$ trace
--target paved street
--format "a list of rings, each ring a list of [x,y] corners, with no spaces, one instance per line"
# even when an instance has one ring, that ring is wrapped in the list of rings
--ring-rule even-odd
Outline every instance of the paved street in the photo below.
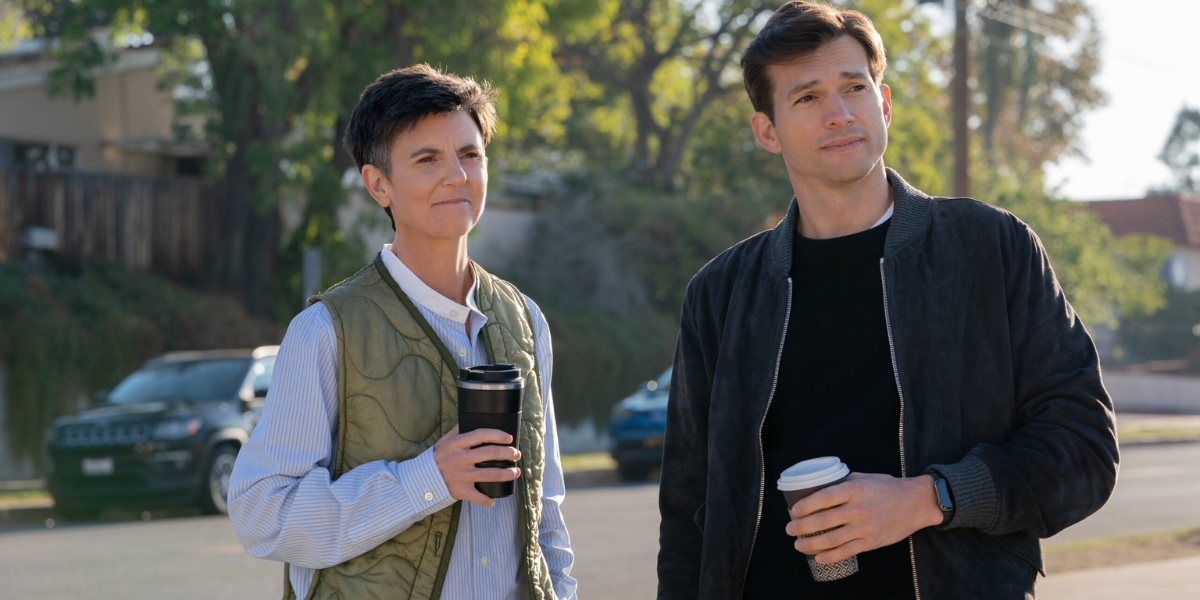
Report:
[[[1074,572],[1063,574],[1039,581],[1037,595],[1038,600],[1120,600],[1139,599],[1168,600],[1194,600],[1200,597],[1200,556],[1165,561],[1128,565],[1110,569]]]
[[[273,599],[282,596],[282,567],[278,564],[246,556],[225,517],[187,516],[144,522],[138,521],[61,524],[50,530],[38,525],[0,530],[0,597],[9,600],[60,600],[84,598],[95,600],[200,600],[262,598]],[[576,576],[586,599],[631,599],[653,597],[658,533],[657,486],[649,482],[638,485],[618,485],[572,490],[564,509],[577,556]]]
[[[277,598],[281,595],[282,575],[280,565],[246,557],[225,517],[184,516],[144,522],[138,521],[61,524],[52,529],[27,526],[0,530],[0,589],[5,600],[88,598],[96,600]],[[584,600],[632,600],[654,597],[658,526],[657,485],[650,483],[572,488],[564,509],[577,559],[575,572]],[[1058,541],[1131,534],[1200,526],[1200,443],[1133,447],[1125,450],[1121,484],[1110,504],[1097,515],[1054,539]],[[1067,573],[1042,582],[1038,591],[1041,600],[1073,600],[1077,598],[1155,597],[1165,599],[1197,597],[1200,563],[1195,558],[1172,562],[1137,565],[1098,572]],[[1110,595],[1086,595],[1094,589]]]
[[[1175,529],[1200,527],[1200,443],[1135,446],[1122,449],[1122,462],[1117,490],[1106,506],[1088,519],[1047,541],[1050,544],[1102,537],[1133,535]]]
[[[588,600],[634,600],[654,598],[657,583],[656,564],[658,545],[659,514],[657,507],[658,485],[651,483],[636,485],[625,485],[569,490],[563,510],[576,556],[576,565],[573,574],[579,582],[579,597]]]
[[[282,569],[280,565],[254,559],[244,553],[227,518],[221,516],[203,517],[196,516],[149,521],[61,525],[51,529],[30,527],[0,532],[0,595],[7,600],[62,600],[80,598],[100,600],[150,600],[165,599],[186,600],[259,598],[276,599],[282,597]]]

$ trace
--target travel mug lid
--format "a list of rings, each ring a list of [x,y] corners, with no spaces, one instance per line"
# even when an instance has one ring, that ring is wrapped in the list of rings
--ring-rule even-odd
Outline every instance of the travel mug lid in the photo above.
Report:
[[[480,390],[508,390],[522,388],[524,383],[520,368],[510,363],[499,363],[487,365],[480,365],[460,369],[460,376],[457,380],[457,387]]]
[[[498,364],[481,365],[460,369],[460,377],[472,381],[509,381],[521,378],[520,368],[510,363],[496,363]]]

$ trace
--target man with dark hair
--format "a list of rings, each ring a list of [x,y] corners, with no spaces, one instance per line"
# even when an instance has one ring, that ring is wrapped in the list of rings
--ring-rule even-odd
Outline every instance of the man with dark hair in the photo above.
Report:
[[[262,418],[241,451],[230,481],[229,515],[249,554],[285,562],[285,598],[454,598],[574,598],[576,583],[570,576],[573,557],[559,506],[565,496],[550,389],[552,354],[548,325],[537,306],[510,284],[485,272],[467,257],[467,237],[484,210],[487,182],[486,146],[495,130],[495,91],[486,85],[420,65],[386,73],[365,89],[348,123],[344,144],[357,163],[366,189],[391,217],[396,234],[369,266],[309,301],[311,305],[292,321],[280,349]],[[494,428],[458,433],[456,383],[460,368],[491,363],[514,363],[525,378],[518,448],[507,446],[512,437]],[[493,500],[476,489],[475,482],[516,481],[517,494]],[[518,468],[476,468],[476,462],[517,461]]]
[[[1041,243],[1029,227],[1009,213],[968,198],[933,198],[915,189],[882,163],[892,111],[891,91],[882,82],[886,59],[880,38],[865,15],[832,5],[796,1],[780,7],[742,56],[744,82],[755,110],[750,122],[759,144],[785,161],[795,195],[780,225],[740,243],[707,264],[689,284],[683,307],[669,405],[660,498],[659,598],[948,599],[1032,598],[1037,572],[1044,572],[1039,541],[1089,516],[1105,503],[1115,485],[1118,455],[1111,401],[1103,388],[1095,346],[1061,291]],[[800,461],[836,455],[851,471],[848,481],[822,489],[788,507],[776,485],[784,470]],[[833,581],[815,581],[806,554],[820,566],[856,557],[859,572]]]

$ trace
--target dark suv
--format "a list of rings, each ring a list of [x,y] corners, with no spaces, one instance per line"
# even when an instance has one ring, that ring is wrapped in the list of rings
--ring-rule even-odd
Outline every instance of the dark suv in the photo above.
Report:
[[[109,392],[97,395],[97,407],[55,421],[47,441],[51,470],[46,483],[60,515],[77,518],[93,516],[106,506],[198,504],[207,513],[225,513],[229,478],[238,452],[260,416],[273,370],[277,346],[252,349],[167,353],[146,363]]]

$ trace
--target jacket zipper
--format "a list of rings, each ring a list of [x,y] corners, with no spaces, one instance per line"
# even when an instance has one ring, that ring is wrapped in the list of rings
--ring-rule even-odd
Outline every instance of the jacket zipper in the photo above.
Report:
[[[760,453],[760,491],[758,503],[758,508],[751,548],[751,556],[757,540],[757,535],[761,520],[762,508],[765,491],[765,458],[761,438],[766,416],[769,410],[776,389],[784,345],[788,328],[792,303],[792,277],[787,278],[788,286],[788,291],[785,316],[772,384],[766,408],[759,428],[757,440]],[[743,578],[742,595],[743,596],[750,565],[749,557]]]
[[[441,532],[435,532],[435,543],[434,554],[436,557],[439,553],[441,540],[442,535]]]
[[[907,471],[904,438],[904,424],[905,406],[903,392],[901,386],[896,352],[891,324],[884,264],[884,259],[880,258],[880,270],[884,304],[885,320],[887,327],[889,345],[895,381],[900,401],[899,442],[902,478],[907,478]],[[916,600],[921,599],[917,574],[913,536],[909,535],[908,539],[915,596]]]

